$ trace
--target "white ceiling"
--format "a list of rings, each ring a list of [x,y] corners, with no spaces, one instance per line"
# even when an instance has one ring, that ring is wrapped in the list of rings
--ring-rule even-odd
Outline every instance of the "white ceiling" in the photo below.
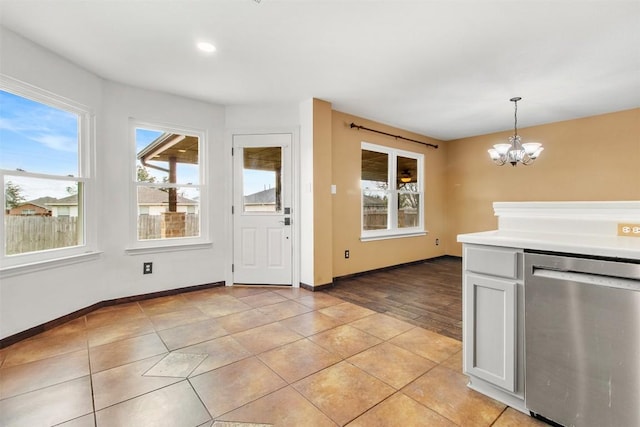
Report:
[[[0,24],[107,79],[226,105],[276,105],[296,103],[314,96],[332,103],[332,108],[444,140],[511,129],[513,125],[513,96],[522,96],[517,113],[521,127],[640,107],[640,1],[538,0],[473,1],[437,0],[426,1],[394,0],[222,0],[195,1],[179,0],[0,0]],[[199,40],[210,40],[218,49],[213,55],[200,52],[194,46]]]

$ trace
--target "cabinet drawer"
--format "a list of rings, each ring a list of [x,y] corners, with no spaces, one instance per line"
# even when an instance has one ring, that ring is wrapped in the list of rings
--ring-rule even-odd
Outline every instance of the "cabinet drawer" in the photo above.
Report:
[[[512,249],[492,247],[465,246],[465,267],[467,271],[507,278],[518,279],[518,251]]]

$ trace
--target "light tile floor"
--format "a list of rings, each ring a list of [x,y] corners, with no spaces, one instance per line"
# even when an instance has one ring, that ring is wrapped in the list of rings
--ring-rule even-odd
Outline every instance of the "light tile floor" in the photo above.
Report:
[[[467,380],[461,371],[461,342],[328,295],[297,289],[270,287],[222,287],[105,308],[0,351],[0,426],[135,427],[154,426],[183,427],[256,425],[263,426],[534,426],[543,424],[465,387]]]

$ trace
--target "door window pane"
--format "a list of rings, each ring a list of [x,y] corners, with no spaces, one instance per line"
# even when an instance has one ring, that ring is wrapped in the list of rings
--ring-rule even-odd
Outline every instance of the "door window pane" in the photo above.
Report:
[[[243,212],[265,212],[280,213],[282,209],[282,147],[244,147],[243,152]]]

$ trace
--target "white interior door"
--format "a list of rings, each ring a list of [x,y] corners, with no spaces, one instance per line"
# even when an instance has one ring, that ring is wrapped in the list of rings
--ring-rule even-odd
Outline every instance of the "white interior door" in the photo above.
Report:
[[[233,135],[234,176],[234,206],[233,210],[234,236],[234,284],[259,284],[292,285],[291,188],[291,157],[292,134],[266,134],[264,135]]]

